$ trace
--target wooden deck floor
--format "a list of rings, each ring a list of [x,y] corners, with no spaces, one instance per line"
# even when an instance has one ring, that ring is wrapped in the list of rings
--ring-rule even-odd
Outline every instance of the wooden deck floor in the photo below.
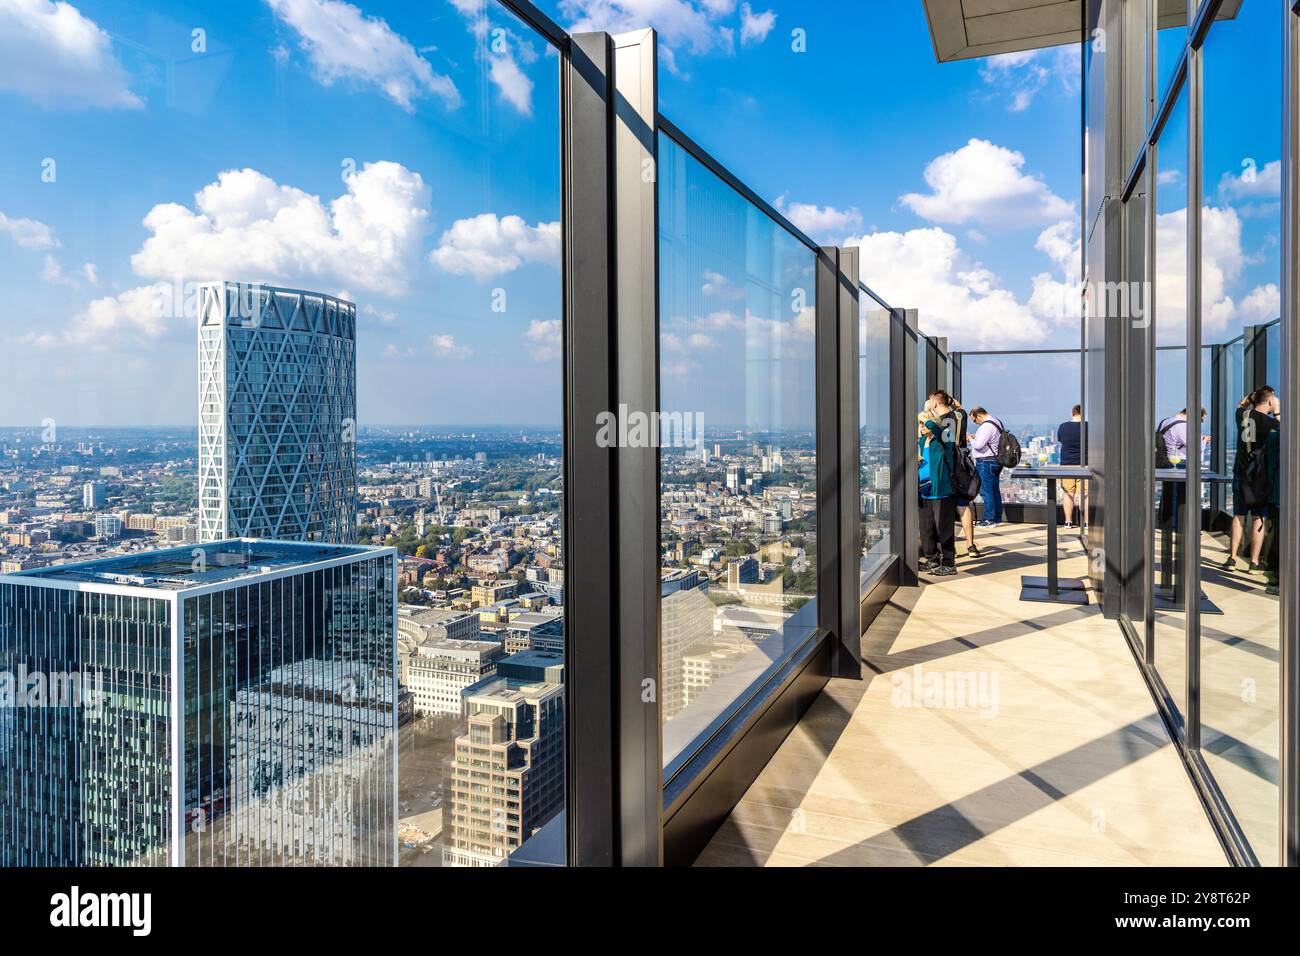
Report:
[[[1226,858],[1161,722],[1117,624],[1103,619],[1095,604],[1085,608],[1019,602],[1019,575],[1044,573],[1045,529],[1032,526],[981,532],[982,559],[958,559],[960,575],[899,593],[866,636],[867,679],[832,681],[720,829],[696,865],[1062,865],[1226,865]],[[1083,576],[1086,558],[1077,539],[1063,543],[1062,574]]]

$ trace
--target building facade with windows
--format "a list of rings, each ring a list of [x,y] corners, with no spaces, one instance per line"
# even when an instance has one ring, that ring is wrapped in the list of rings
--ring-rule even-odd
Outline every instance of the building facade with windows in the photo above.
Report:
[[[324,294],[234,282],[204,284],[197,289],[199,364],[199,540],[205,542],[240,537],[344,543],[352,541],[357,510],[356,444],[356,305]]]
[[[0,711],[0,865],[66,866],[389,865],[395,857],[396,752],[395,553],[390,550],[243,539],[59,565],[0,576],[0,671],[26,677],[21,686],[59,686],[59,694],[27,697]]]

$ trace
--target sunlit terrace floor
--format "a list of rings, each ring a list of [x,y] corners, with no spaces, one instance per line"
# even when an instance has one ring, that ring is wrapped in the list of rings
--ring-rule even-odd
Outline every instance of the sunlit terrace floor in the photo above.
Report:
[[[698,861],[698,865],[847,866],[946,865],[1226,865],[1226,860],[1116,623],[1103,619],[1098,608],[1020,602],[1020,575],[1045,573],[1046,530],[1037,526],[1006,526],[980,535],[983,559],[958,559],[960,575],[899,592],[865,637],[866,680],[832,680],[725,822]],[[1080,541],[1062,536],[1062,575],[1084,576],[1086,559]],[[940,679],[951,689],[937,700],[913,693],[910,684],[920,678],[922,692]],[[983,691],[982,700],[955,697],[957,684]]]

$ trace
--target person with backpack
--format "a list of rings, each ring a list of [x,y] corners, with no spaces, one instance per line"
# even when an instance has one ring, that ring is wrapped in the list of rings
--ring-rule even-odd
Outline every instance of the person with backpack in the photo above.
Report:
[[[1188,455],[1188,411],[1185,407],[1177,414],[1161,420],[1157,427],[1154,445],[1156,469],[1185,469]],[[1157,519],[1159,526],[1163,528],[1178,528],[1183,486],[1176,482],[1162,482],[1163,487],[1169,491],[1161,494]],[[1200,424],[1204,424],[1208,413],[1203,407],[1200,411]],[[1210,436],[1202,436],[1199,444],[1207,444],[1211,441]]]
[[[966,411],[958,401],[942,389],[935,389],[926,403],[926,408],[936,414],[953,441],[953,495],[956,499],[957,517],[962,522],[962,534],[966,539],[966,558],[981,558],[980,549],[975,547],[975,510],[970,505],[979,495],[979,472],[975,472],[975,462],[966,446]]]
[[[1001,422],[991,417],[984,407],[977,407],[971,411],[971,420],[977,424],[977,430],[970,443],[970,450],[980,478],[980,490],[984,505],[984,519],[978,526],[988,528],[1003,524],[1004,515],[1000,481],[1004,466],[1000,456],[1004,439],[1010,437],[1014,442],[1014,436],[1008,436]]]
[[[918,415],[918,449],[922,482],[920,520],[923,548],[923,572],[936,576],[955,575],[954,527],[956,520],[956,499],[952,483],[955,445],[953,439],[956,427],[949,405],[928,400],[926,410]]]
[[[1235,415],[1238,437],[1232,479],[1233,509],[1229,555],[1222,566],[1222,570],[1237,570],[1247,520],[1251,524],[1249,572],[1254,573],[1267,573],[1260,560],[1266,537],[1266,520],[1271,516],[1278,497],[1274,477],[1278,469],[1270,469],[1270,440],[1275,432],[1280,432],[1280,406],[1275,389],[1266,385],[1245,397],[1239,405]]]
[[[975,518],[973,501],[979,495],[980,479],[968,446],[967,414],[958,400],[944,392],[938,391],[930,399],[942,399],[949,406],[956,425],[954,432],[954,472],[953,479],[957,514],[962,526],[962,530],[967,546],[965,557],[978,558],[982,556],[975,542]]]

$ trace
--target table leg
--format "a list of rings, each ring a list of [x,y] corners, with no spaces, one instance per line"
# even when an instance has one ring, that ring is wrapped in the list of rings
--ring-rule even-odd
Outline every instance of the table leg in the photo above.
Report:
[[[1057,540],[1056,501],[1056,489],[1057,481],[1053,478],[1047,478],[1048,516],[1047,524],[1048,572],[1048,588],[1049,596],[1055,600],[1059,595]]]

